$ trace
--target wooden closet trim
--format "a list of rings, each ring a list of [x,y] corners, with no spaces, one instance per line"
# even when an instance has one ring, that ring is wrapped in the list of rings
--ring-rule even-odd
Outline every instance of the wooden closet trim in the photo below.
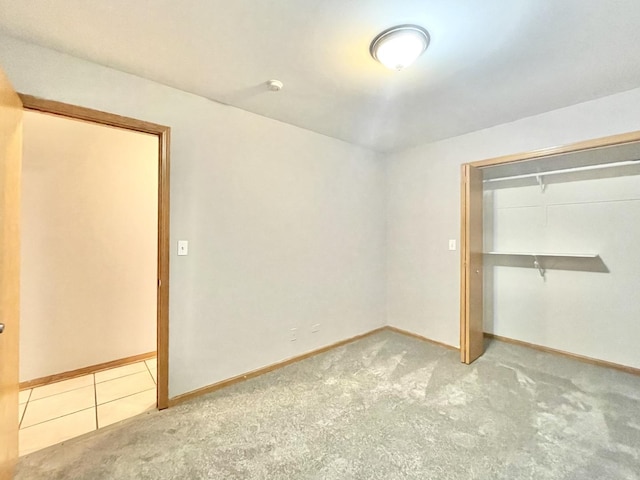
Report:
[[[159,145],[158,154],[158,257],[157,261],[158,273],[157,308],[157,352],[158,364],[157,387],[157,404],[158,410],[168,408],[168,373],[169,357],[168,346],[169,324],[169,231],[170,199],[169,186],[170,164],[170,127],[96,110],[55,101],[43,99],[34,96],[18,93],[25,110],[36,111],[128,130],[150,134],[157,136]]]
[[[480,168],[543,158],[547,157],[558,156],[564,154],[601,148],[640,142],[640,130],[628,133],[615,135],[575,143],[571,144],[540,149],[532,151],[491,158],[472,162],[468,162],[469,165]]]
[[[469,162],[462,165],[463,173],[466,165],[478,168],[483,168],[513,163],[552,157],[565,154],[636,143],[640,143],[640,130],[627,133],[614,135],[565,145],[546,148],[532,151]],[[484,349],[484,345],[475,345],[479,340],[473,340],[468,323],[465,320],[472,306],[468,300],[467,282],[461,281],[460,302],[460,344],[464,362],[464,351],[476,348]],[[460,242],[461,261],[460,259],[461,277],[462,281],[471,275],[470,265],[465,263],[465,256],[470,247],[468,243],[471,233],[465,230],[464,219],[468,218],[470,212],[473,206],[473,200],[467,199],[461,202],[461,218],[463,222],[461,229],[463,233]],[[473,234],[483,236],[482,225],[474,230]],[[464,190],[464,176],[461,183]],[[461,196],[464,200],[464,191]]]

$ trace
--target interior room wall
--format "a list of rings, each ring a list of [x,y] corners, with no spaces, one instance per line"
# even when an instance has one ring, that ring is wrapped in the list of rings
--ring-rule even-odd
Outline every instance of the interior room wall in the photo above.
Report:
[[[640,129],[640,89],[630,91],[390,155],[376,155],[371,151],[227,106],[150,81],[0,35],[0,65],[21,92],[172,126],[170,350],[170,397],[375,328],[386,323],[453,345],[458,345],[459,299],[459,251],[447,251],[448,239],[459,239],[459,165],[465,162]],[[176,257],[176,240],[190,239],[190,256]],[[315,324],[321,324],[319,333],[310,332]],[[295,341],[291,341],[291,328],[297,328]]]
[[[169,393],[172,397],[382,326],[384,322],[385,271],[384,166],[381,157],[366,149],[224,105],[153,82],[0,35],[0,65],[20,92],[171,126],[171,164],[170,355]],[[189,256],[176,256],[176,242],[189,239]],[[264,90],[278,102],[278,95]]]
[[[640,103],[640,88],[449,139],[428,144],[391,155],[387,158],[387,306],[387,320],[390,324],[454,346],[459,346],[459,250],[448,251],[448,239],[460,239],[460,167],[462,163],[571,143],[640,129],[640,117],[637,113]]]
[[[157,213],[157,137],[35,112],[25,112],[23,123],[24,148],[22,173],[20,379],[26,381],[154,351],[156,346]]]
[[[640,238],[640,223],[632,219],[640,219],[640,168],[632,168],[629,175],[609,177],[611,170],[591,171],[589,179],[580,180],[578,174],[549,177],[544,191],[537,185],[501,187],[500,183],[490,184],[497,188],[485,189],[485,250],[502,252],[535,252],[577,254],[598,254],[600,259],[540,259],[542,268],[547,267],[543,278],[530,262],[526,267],[500,265],[489,266],[494,257],[487,259],[485,270],[485,331],[504,336],[633,367],[640,368],[640,351],[637,347],[637,340],[640,336],[640,303],[636,300],[640,287],[640,276],[637,268],[640,263],[640,251],[636,247]]]

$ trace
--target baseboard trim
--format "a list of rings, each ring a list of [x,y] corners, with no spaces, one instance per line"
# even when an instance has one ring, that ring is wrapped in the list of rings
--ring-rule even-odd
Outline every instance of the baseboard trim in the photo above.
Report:
[[[396,327],[388,326],[384,326],[373,330],[308,352],[246,373],[185,393],[169,399],[169,408],[195,398],[261,375],[277,370],[286,366],[342,346],[383,331],[391,331],[427,342],[437,346],[457,351],[460,350],[456,347],[442,343]]]
[[[263,375],[300,361],[356,341],[382,331],[387,327],[381,327],[371,331],[343,340],[279,362],[260,368],[230,378],[177,396],[169,399],[169,408],[181,403],[235,384],[253,378]]]
[[[492,339],[529,348],[547,353],[555,354],[585,363],[613,369],[636,375],[640,375],[640,369],[620,364],[572,353],[548,347],[506,337],[485,332],[484,334],[485,338]]]
[[[398,333],[407,336],[438,346],[443,347],[450,350],[459,351],[459,348],[448,344],[431,339],[415,333],[392,326],[385,326],[384,329]]]
[[[121,366],[139,362],[156,356],[158,352],[151,352],[123,358],[117,360],[106,362],[61,373],[43,377],[19,383],[20,390],[39,387],[53,383],[78,377]]]

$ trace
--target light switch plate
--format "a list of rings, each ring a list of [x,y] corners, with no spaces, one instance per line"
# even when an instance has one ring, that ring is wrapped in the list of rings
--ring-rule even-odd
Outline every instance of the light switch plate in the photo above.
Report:
[[[178,242],[178,253],[177,251],[178,256],[184,256],[188,255],[188,241],[186,240],[181,240],[179,241]]]
[[[449,250],[451,251],[455,251],[456,249],[456,239],[450,239],[449,242]]]

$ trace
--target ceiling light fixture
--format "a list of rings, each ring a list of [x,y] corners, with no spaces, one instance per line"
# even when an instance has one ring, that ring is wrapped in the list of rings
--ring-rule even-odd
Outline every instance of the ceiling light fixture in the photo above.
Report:
[[[406,24],[390,28],[382,32],[374,38],[370,46],[370,53],[372,57],[388,68],[399,71],[411,65],[427,48],[430,42],[430,36],[426,29],[416,25]]]

